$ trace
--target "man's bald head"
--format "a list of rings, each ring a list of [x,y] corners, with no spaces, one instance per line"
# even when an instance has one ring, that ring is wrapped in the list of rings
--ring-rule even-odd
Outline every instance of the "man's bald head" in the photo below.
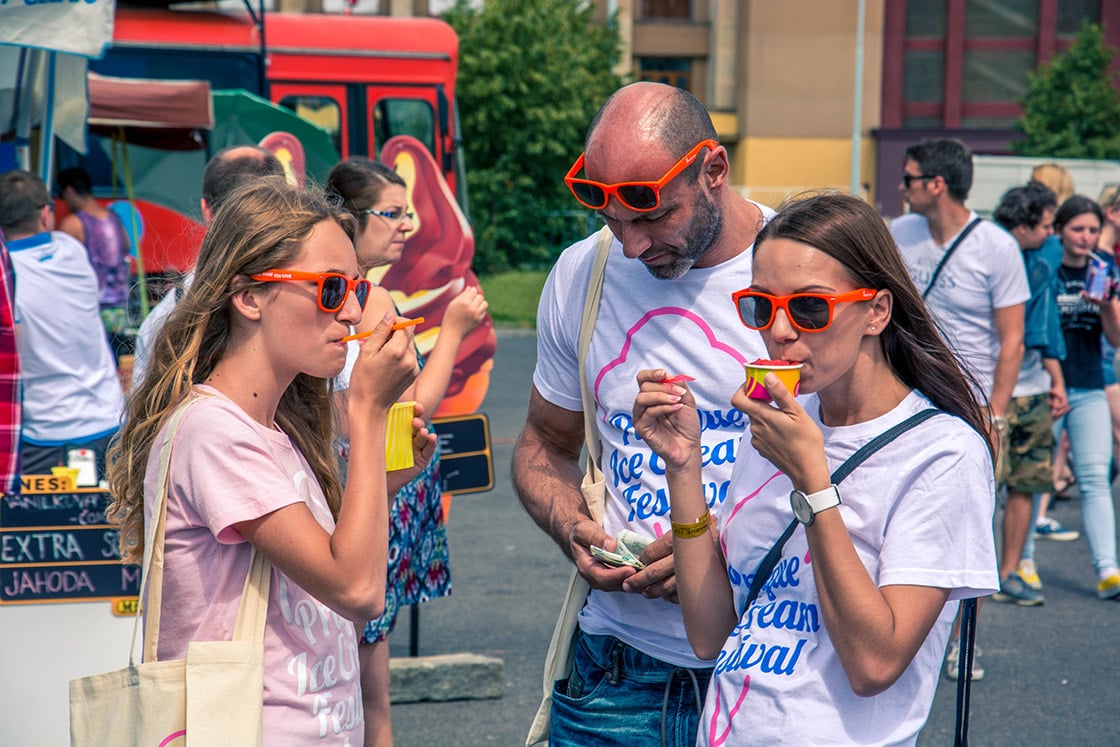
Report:
[[[209,217],[215,213],[227,197],[235,190],[248,182],[262,177],[275,176],[284,176],[283,166],[273,153],[265,148],[253,145],[227,147],[214,155],[206,165],[203,176],[202,193],[204,218],[209,222]]]
[[[624,138],[636,147],[657,145],[676,158],[681,157],[700,141],[707,139],[718,140],[709,112],[699,100],[683,89],[663,84],[643,81],[628,85],[618,90],[605,101],[592,121],[585,143],[585,151],[592,151],[599,138]]]

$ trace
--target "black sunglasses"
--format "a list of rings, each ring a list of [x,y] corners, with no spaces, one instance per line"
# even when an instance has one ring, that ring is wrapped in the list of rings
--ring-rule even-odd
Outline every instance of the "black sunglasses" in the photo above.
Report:
[[[921,174],[915,175],[903,172],[902,181],[906,189],[909,189],[913,181],[918,180],[923,181],[936,178],[940,175],[932,174]]]

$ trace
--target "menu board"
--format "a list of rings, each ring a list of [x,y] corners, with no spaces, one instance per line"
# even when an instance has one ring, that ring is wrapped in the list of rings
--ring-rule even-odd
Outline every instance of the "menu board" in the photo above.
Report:
[[[98,488],[76,488],[69,476],[25,475],[22,479],[21,493],[0,495],[0,605],[114,599],[138,596],[141,572],[138,566],[121,564],[117,529],[106,522],[105,511],[111,500],[108,492]]]
[[[483,413],[434,419],[431,423],[439,439],[440,455],[440,474],[442,482],[442,492],[446,494],[456,494],[487,491],[494,487],[493,461],[488,419]]]

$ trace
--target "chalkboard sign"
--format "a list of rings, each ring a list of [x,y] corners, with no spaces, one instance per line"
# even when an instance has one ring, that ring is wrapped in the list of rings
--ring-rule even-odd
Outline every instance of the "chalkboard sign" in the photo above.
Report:
[[[76,488],[69,477],[30,475],[22,478],[22,493],[0,495],[0,605],[9,604],[82,601],[136,597],[139,590],[140,568],[120,563],[117,529],[106,522],[105,511],[111,499],[105,490]]]
[[[483,413],[434,419],[432,425],[439,439],[440,453],[440,475],[444,494],[454,494],[489,491],[494,487],[493,464],[488,419]]]

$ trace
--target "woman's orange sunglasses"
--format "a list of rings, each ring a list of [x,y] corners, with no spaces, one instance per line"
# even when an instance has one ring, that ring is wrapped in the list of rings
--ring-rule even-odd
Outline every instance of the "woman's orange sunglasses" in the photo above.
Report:
[[[748,289],[733,292],[732,297],[743,324],[749,328],[762,331],[773,325],[777,309],[783,309],[792,326],[803,332],[821,332],[832,324],[834,307],[838,303],[867,301],[873,299],[877,291],[865,288],[838,294],[799,293],[785,296],[777,296]]]
[[[719,143],[709,138],[700,142],[681,158],[660,180],[653,182],[645,181],[623,182],[609,185],[586,179],[581,179],[574,177],[585,165],[585,153],[580,155],[564,179],[567,185],[577,200],[586,207],[596,210],[605,208],[611,194],[625,207],[636,212],[648,212],[657,209],[660,203],[660,190],[692,164],[704,148],[716,149]]]
[[[351,279],[340,273],[332,272],[318,273],[284,269],[285,270],[271,270],[251,276],[253,280],[264,282],[312,282],[317,284],[317,300],[320,310],[329,313],[337,312],[344,306],[348,293],[353,291],[356,299],[363,310],[367,301],[372,283],[369,279],[361,278]]]

